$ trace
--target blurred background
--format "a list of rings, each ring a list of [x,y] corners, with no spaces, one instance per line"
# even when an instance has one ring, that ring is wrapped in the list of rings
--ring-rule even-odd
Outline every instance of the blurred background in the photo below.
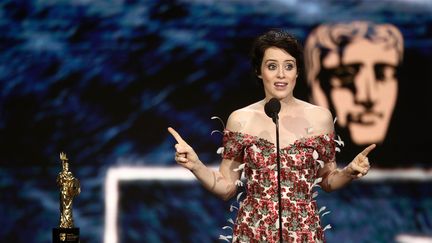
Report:
[[[210,118],[217,115],[224,123],[232,111],[264,98],[262,90],[256,85],[248,59],[249,49],[254,37],[272,28],[282,28],[292,33],[303,43],[313,28],[323,23],[359,20],[394,24],[404,37],[404,56],[399,77],[399,95],[387,139],[371,157],[373,169],[367,177],[336,192],[319,194],[318,203],[332,212],[322,218],[323,226],[329,224],[333,227],[325,232],[328,242],[414,242],[415,238],[432,240],[432,162],[430,154],[431,127],[430,105],[432,50],[432,0],[331,1],[305,0],[179,0],[163,1],[141,0],[22,0],[2,0],[0,7],[0,242],[51,242],[51,229],[59,225],[59,189],[56,184],[56,178],[61,169],[60,152],[67,153],[73,175],[81,181],[81,194],[73,200],[74,223],[81,230],[81,242],[220,242],[219,236],[231,234],[230,229],[222,229],[235,214],[229,208],[237,199],[225,202],[204,190],[188,171],[176,166],[173,157],[174,140],[165,129],[173,126],[199,153],[201,160],[210,166],[217,166],[221,158],[216,152],[221,145],[221,135],[211,131],[224,129],[220,120]],[[304,80],[299,80],[295,91],[298,98],[307,100],[310,92]],[[363,147],[342,147],[342,152],[358,153]],[[346,163],[342,158],[340,167]]]

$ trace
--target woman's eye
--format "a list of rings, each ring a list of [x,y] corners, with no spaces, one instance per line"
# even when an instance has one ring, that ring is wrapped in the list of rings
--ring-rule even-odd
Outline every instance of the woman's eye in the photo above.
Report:
[[[294,65],[292,64],[287,64],[285,67],[286,70],[292,70],[294,67]]]
[[[274,64],[269,64],[268,67],[269,70],[276,70],[277,68],[278,67]]]

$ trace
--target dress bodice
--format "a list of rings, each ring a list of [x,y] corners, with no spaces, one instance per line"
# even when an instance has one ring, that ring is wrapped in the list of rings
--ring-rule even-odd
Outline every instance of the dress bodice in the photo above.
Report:
[[[222,155],[224,159],[233,159],[241,163],[244,170],[244,175],[246,179],[246,189],[247,195],[239,210],[234,233],[234,242],[239,242],[259,240],[265,240],[269,242],[278,242],[277,227],[278,207],[277,156],[275,144],[263,138],[245,133],[224,130],[223,144],[224,150]],[[284,225],[284,238],[289,242],[302,237],[311,242],[323,241],[318,212],[313,196],[313,187],[320,182],[317,171],[329,162],[334,161],[335,151],[334,133],[300,138],[296,140],[291,144],[280,149],[282,213]]]

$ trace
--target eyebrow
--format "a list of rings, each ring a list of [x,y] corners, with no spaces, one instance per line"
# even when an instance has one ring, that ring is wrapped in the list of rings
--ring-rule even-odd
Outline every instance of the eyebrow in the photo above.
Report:
[[[277,60],[273,59],[268,59],[264,61],[267,62],[272,61],[275,62],[279,62]],[[294,62],[295,64],[295,60],[291,59],[286,59],[288,60],[284,60],[284,62]]]

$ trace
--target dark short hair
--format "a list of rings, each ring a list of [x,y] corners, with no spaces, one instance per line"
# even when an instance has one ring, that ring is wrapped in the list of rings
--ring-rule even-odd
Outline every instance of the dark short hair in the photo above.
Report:
[[[289,33],[283,30],[277,29],[272,29],[257,37],[253,43],[250,55],[253,69],[256,75],[261,75],[261,71],[260,69],[265,51],[267,49],[271,47],[276,47],[284,50],[294,57],[296,61],[297,70],[298,74],[302,72],[304,67],[303,56],[303,47],[295,37]]]

